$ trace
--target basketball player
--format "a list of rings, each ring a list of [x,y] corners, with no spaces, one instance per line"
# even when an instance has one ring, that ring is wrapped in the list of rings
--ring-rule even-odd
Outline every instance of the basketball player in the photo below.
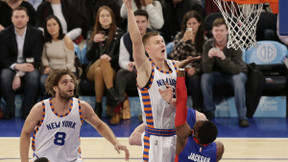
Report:
[[[144,142],[143,151],[143,161],[158,162],[169,162],[174,161],[176,148],[176,134],[174,121],[175,115],[175,107],[176,101],[175,97],[167,100],[161,96],[159,89],[165,90],[167,86],[171,86],[173,92],[175,91],[177,71],[178,66],[183,67],[194,59],[201,59],[199,58],[194,58],[190,57],[180,64],[174,61],[165,59],[166,53],[166,49],[164,40],[162,36],[160,36],[158,32],[148,32],[142,38],[136,23],[134,14],[132,9],[131,0],[123,0],[127,8],[128,18],[128,27],[133,46],[133,56],[137,73],[137,77],[138,91],[141,103],[142,111],[142,117],[145,124]],[[144,54],[147,53],[149,58]]]
[[[46,83],[46,91],[53,96],[34,105],[24,124],[20,138],[20,148],[21,162],[28,162],[28,159],[30,139],[31,132],[33,132],[32,147],[34,152],[33,159],[34,160],[40,157],[46,157],[52,162],[66,162],[70,161],[77,162],[82,162],[80,147],[80,132],[81,126],[85,120],[89,123],[104,137],[113,145],[115,150],[120,154],[120,150],[126,151],[125,152],[126,161],[129,159],[129,152],[126,146],[119,143],[111,129],[102,121],[99,118],[94,112],[91,106],[86,102],[73,97],[76,83],[76,78],[69,70],[63,69],[65,70],[54,70],[48,77]]]
[[[178,72],[176,91],[177,98],[176,105],[176,113],[175,122],[177,137],[176,153],[176,157],[175,162],[202,161],[206,161],[215,162],[221,159],[224,152],[224,145],[220,142],[213,142],[216,138],[218,133],[216,125],[210,121],[206,120],[202,120],[194,121],[193,126],[194,124],[192,131],[187,121],[187,108],[186,104],[187,102],[187,92],[185,82],[185,76],[184,78],[185,71],[180,69]]]

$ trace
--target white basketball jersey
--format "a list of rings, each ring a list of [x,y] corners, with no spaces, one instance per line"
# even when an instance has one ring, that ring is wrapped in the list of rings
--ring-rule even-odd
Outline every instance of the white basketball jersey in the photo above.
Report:
[[[44,157],[48,158],[50,162],[68,162],[75,161],[81,157],[80,146],[80,132],[81,126],[83,122],[81,111],[80,100],[75,98],[71,98],[70,103],[71,103],[69,111],[64,115],[60,115],[56,113],[53,107],[51,98],[42,101],[43,109],[43,114],[41,122],[37,125],[33,132],[32,147],[34,151],[34,160],[37,156],[37,158]]]
[[[163,90],[166,89],[165,82],[172,86],[175,92],[176,83],[177,75],[175,62],[171,60],[165,60],[170,69],[169,71],[164,71],[160,69],[155,65],[151,59],[152,67],[152,72],[149,85],[143,88],[138,87],[138,91],[142,110],[142,114],[143,122],[146,122],[146,126],[153,128],[164,129],[175,129],[175,123],[174,125],[175,115],[176,109],[165,101],[159,92],[159,88]]]

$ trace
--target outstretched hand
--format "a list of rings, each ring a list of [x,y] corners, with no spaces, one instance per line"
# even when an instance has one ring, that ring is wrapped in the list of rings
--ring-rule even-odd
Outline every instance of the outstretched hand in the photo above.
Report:
[[[170,104],[173,98],[173,90],[172,86],[167,84],[168,83],[165,83],[166,89],[164,90],[159,89],[161,88],[158,89],[160,94],[165,101]]]
[[[188,57],[184,60],[181,62],[180,63],[178,67],[181,68],[183,68],[191,62],[195,60],[197,60],[201,59],[201,56],[194,57],[190,56]]]
[[[122,145],[119,143],[114,145],[114,149],[118,152],[119,155],[120,151],[121,150],[125,152],[125,160],[128,161],[129,161],[129,157],[130,157],[129,151],[126,146]]]

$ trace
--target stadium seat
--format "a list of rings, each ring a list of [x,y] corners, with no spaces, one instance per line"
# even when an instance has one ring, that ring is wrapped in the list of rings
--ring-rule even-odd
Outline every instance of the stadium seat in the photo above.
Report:
[[[286,95],[287,91],[287,75],[288,77],[287,68],[282,60],[288,56],[288,52],[286,46],[278,42],[274,41],[258,41],[255,46],[256,47],[252,46],[244,53],[244,59],[247,64],[254,63],[255,63],[257,67],[263,74],[265,78],[266,82],[264,86],[264,90],[263,94],[266,95],[270,96],[279,95]]]

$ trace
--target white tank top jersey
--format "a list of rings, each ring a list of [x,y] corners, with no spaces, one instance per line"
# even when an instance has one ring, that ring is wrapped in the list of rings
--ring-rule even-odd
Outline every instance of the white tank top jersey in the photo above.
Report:
[[[138,87],[138,91],[142,110],[142,114],[143,122],[145,122],[147,126],[151,128],[164,129],[175,129],[174,121],[175,117],[176,109],[165,101],[159,92],[159,88],[162,90],[166,89],[165,82],[172,86],[174,93],[175,98],[175,91],[177,75],[177,69],[174,61],[170,60],[165,60],[170,70],[168,71],[164,71],[160,69],[155,65],[151,59],[149,59],[152,65],[152,72],[151,77],[148,84],[143,88]]]
[[[52,102],[51,98],[42,101],[43,110],[43,114],[41,122],[36,126],[33,133],[32,144],[32,149],[34,150],[33,159],[44,157],[48,158],[52,162],[65,162],[78,161],[78,159],[81,159],[80,142],[80,131],[83,121],[82,117],[81,110],[80,100],[76,98],[71,98],[70,103],[71,103],[69,111],[64,115],[60,115],[55,112]]]

